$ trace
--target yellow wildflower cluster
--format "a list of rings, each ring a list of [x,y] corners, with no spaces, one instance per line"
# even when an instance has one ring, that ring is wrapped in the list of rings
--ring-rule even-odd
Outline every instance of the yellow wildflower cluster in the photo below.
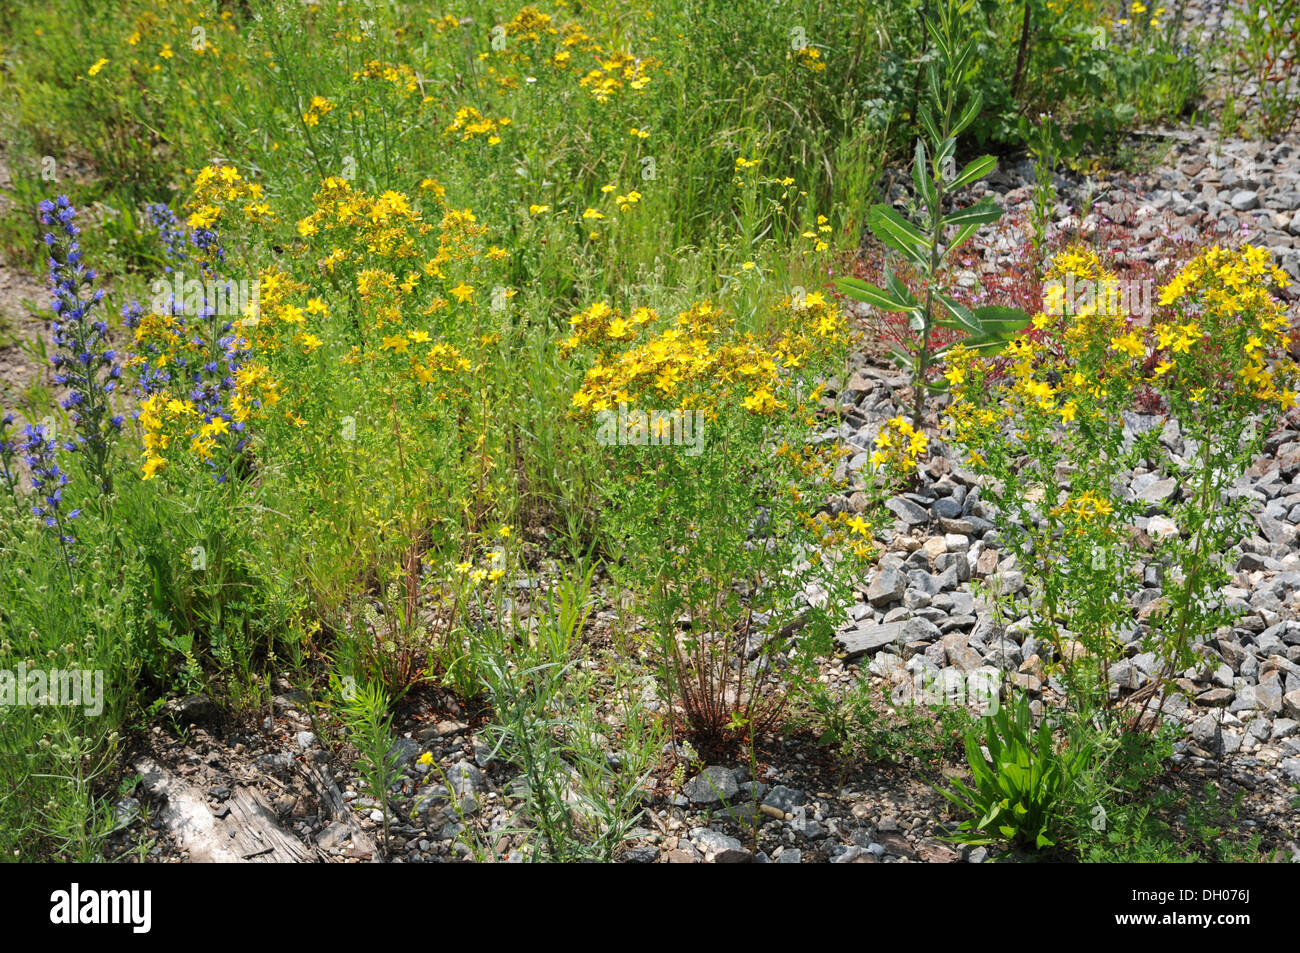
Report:
[[[926,433],[914,429],[910,422],[899,416],[890,419],[880,431],[874,441],[875,448],[869,458],[870,465],[874,471],[886,470],[899,476],[906,476],[916,471],[918,464],[927,451],[929,438]]]
[[[1071,497],[1064,503],[1053,509],[1053,515],[1071,517],[1079,523],[1091,522],[1099,517],[1111,515],[1114,511],[1113,505],[1106,499],[1089,490]],[[1082,527],[1077,528],[1082,532]]]
[[[603,345],[609,342],[619,344],[631,341],[637,336],[641,327],[658,321],[659,315],[654,310],[647,308],[637,308],[629,316],[613,309],[607,302],[598,301],[569,318],[572,334],[561,343],[563,351],[571,351],[582,345]]]
[[[272,265],[260,272],[258,281],[259,291],[258,313],[256,318],[245,319],[242,325],[249,333],[250,345],[255,352],[266,354],[278,351],[283,338],[282,331],[287,329],[292,339],[304,352],[309,353],[322,346],[323,341],[307,327],[328,317],[329,307],[321,297],[307,297],[304,304],[299,304],[308,291],[307,286],[296,280],[279,265]]]
[[[445,134],[449,136],[457,136],[462,142],[486,135],[489,146],[499,144],[501,140],[498,133],[512,122],[509,117],[494,119],[483,116],[475,107],[467,106],[458,110],[452,123],[447,126]]]
[[[420,85],[417,74],[410,66],[403,64],[393,64],[371,58],[361,70],[353,73],[353,82],[363,79],[375,79],[389,83],[400,92],[415,93]]]
[[[802,514],[804,528],[816,538],[818,546],[827,549],[847,548],[861,564],[875,561],[876,549],[871,540],[871,526],[861,515],[851,515],[842,510],[832,516],[822,510],[814,515],[806,513]]]
[[[604,104],[625,87],[639,93],[643,93],[650,81],[648,70],[652,63],[625,52],[614,52],[598,60],[597,66],[586,73],[579,81],[579,86],[589,89],[597,102]]]
[[[539,43],[544,35],[556,36],[560,32],[553,24],[552,17],[540,11],[534,6],[529,5],[523,7],[503,28],[506,35],[519,40],[534,43]]]
[[[1107,23],[1112,27],[1126,27],[1131,24],[1140,27],[1144,26],[1149,29],[1157,28],[1166,12],[1166,8],[1162,6],[1158,7],[1153,11],[1140,0],[1132,0],[1127,9],[1128,16],[1107,19]]]
[[[242,45],[234,42],[237,30],[233,12],[228,10],[219,14],[196,0],[175,0],[167,4],[152,4],[141,11],[133,22],[133,29],[123,38],[127,47],[146,50],[155,62],[145,65],[137,58],[131,58],[131,65],[138,69],[144,67],[150,72],[161,72],[162,66],[156,60],[172,61],[178,52],[199,57],[221,57],[225,48],[224,40],[231,40],[229,58],[247,61],[240,51]]]
[[[489,52],[480,55],[523,68],[532,69],[534,64],[542,63],[559,72],[579,76],[578,85],[588,90],[599,103],[607,103],[626,88],[641,94],[650,83],[650,71],[657,63],[603,43],[593,37],[576,21],[559,22],[533,5],[525,5],[515,16],[500,27]],[[496,80],[502,88],[519,89],[520,75],[499,75]]]
[[[273,219],[269,206],[263,199],[263,190],[259,184],[246,182],[232,165],[210,165],[197,172],[188,206],[191,211],[186,223],[192,228],[213,230],[230,206],[238,206],[248,221],[255,222]]]
[[[298,223],[299,234],[332,249],[318,264],[336,285],[350,279],[360,306],[364,342],[345,361],[402,359],[406,366],[405,376],[421,385],[436,385],[435,400],[461,389],[448,378],[473,371],[477,359],[466,355],[464,342],[454,344],[446,338],[458,327],[450,312],[459,307],[475,307],[479,297],[479,272],[506,258],[504,250],[484,244],[488,230],[469,209],[446,208],[437,224],[438,246],[431,253],[429,240],[434,229],[402,193],[388,191],[377,197],[353,188],[345,179],[327,178],[316,196],[316,210]],[[443,312],[442,327],[412,321],[416,315],[427,318]],[[308,351],[320,342],[308,335],[297,342]],[[501,289],[505,300],[513,295],[513,290]]]
[[[319,96],[313,96],[309,102],[308,107],[302,114],[302,121],[308,126],[314,127],[319,125],[320,119],[335,109],[335,104],[325,97]]]
[[[213,461],[220,451],[234,451],[243,439],[245,428],[259,409],[276,405],[283,392],[264,365],[246,362],[236,370],[226,403],[228,414],[210,402],[206,411],[194,402],[189,374],[183,373],[183,368],[200,366],[209,357],[201,342],[197,343],[177,316],[152,314],[143,317],[135,330],[131,356],[125,363],[130,369],[151,363],[155,371],[172,370],[165,385],[141,400],[138,419],[142,429],[144,463],[142,469],[143,479],[153,479],[179,452],[189,452],[205,463]],[[233,350],[241,350],[248,342],[238,337],[226,345]],[[215,383],[205,386],[208,396],[220,393]]]
[[[802,66],[814,72],[826,71],[827,65],[819,49],[811,46],[806,46],[795,52],[796,61]]]
[[[848,330],[842,312],[820,292],[810,292],[799,298],[788,296],[782,302],[778,310],[787,327],[783,330],[775,343],[774,348],[779,364],[789,368],[802,368],[816,355],[824,353],[828,347],[839,347],[848,344]]]
[[[356,189],[344,178],[328,177],[314,196],[315,211],[298,222],[298,234],[304,237],[330,236],[336,247],[324,264],[329,271],[361,249],[371,254],[397,259],[418,257],[417,239],[431,230],[404,194],[389,190],[376,197]]]
[[[1165,308],[1151,325],[1149,347],[1159,360],[1150,379],[1167,388],[1174,376],[1195,401],[1208,392],[1227,400],[1247,398],[1289,408],[1295,405],[1296,366],[1287,353],[1288,321],[1284,305],[1270,293],[1270,285],[1285,289],[1290,284],[1287,275],[1274,264],[1267,248],[1244,246],[1238,249],[1210,247],[1184,266],[1161,291],[1159,302]]]
[[[489,543],[486,532],[482,537],[483,553],[478,559],[470,558],[465,559],[455,565],[455,574],[467,579],[471,585],[477,585],[484,582],[497,583],[506,575],[508,563],[508,542],[512,534],[511,527],[501,524],[496,533],[496,541]]]
[[[575,412],[610,410],[621,403],[652,405],[665,402],[683,408],[699,408],[716,415],[725,401],[736,399],[747,412],[764,416],[789,407],[792,387],[784,369],[802,365],[813,352],[825,354],[847,339],[842,316],[822,300],[800,309],[813,319],[766,342],[752,333],[736,333],[733,319],[706,300],[678,314],[666,328],[654,310],[641,308],[626,316],[600,302],[572,316],[573,335],[563,343],[564,350],[571,351],[581,345],[595,345],[597,357],[572,401]]]
[[[1296,364],[1286,353],[1288,326],[1284,307],[1269,291],[1270,285],[1286,286],[1286,275],[1272,264],[1268,250],[1246,246],[1237,250],[1214,247],[1200,253],[1160,290],[1159,307],[1146,324],[1137,322],[1124,312],[1123,295],[1109,293],[1118,279],[1104,269],[1093,251],[1076,249],[1058,255],[1049,270],[1046,312],[1034,317],[1034,331],[1013,339],[996,361],[985,361],[958,343],[946,353],[946,377],[952,389],[950,415],[958,442],[975,443],[1009,419],[1025,425],[1035,420],[1047,426],[1099,420],[1127,406],[1144,394],[1176,407],[1184,400],[1196,405],[1209,399],[1231,413],[1247,413],[1262,401],[1285,409],[1295,405]],[[1070,301],[1069,289],[1093,282],[1082,304]]]
[[[807,229],[800,236],[811,241],[816,252],[824,252],[830,247],[824,236],[833,231],[827,217],[819,214],[816,218],[816,227]],[[783,179],[780,184],[785,185],[793,184],[793,179]]]

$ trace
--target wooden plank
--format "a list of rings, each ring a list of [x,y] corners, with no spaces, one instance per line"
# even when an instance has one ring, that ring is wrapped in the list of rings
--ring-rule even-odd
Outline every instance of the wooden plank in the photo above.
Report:
[[[165,827],[193,863],[296,863],[315,859],[314,854],[297,839],[281,828],[275,813],[255,788],[238,787],[224,804],[230,810],[221,817],[215,817],[203,792],[150,758],[141,758],[134,765],[147,792],[163,802],[161,817]]]
[[[367,857],[376,862],[381,856],[378,846],[371,836],[359,823],[352,808],[344,799],[337,785],[319,765],[299,761],[298,769],[305,782],[317,799],[321,815],[327,816],[337,824],[343,824],[350,835],[352,850],[351,856]],[[321,850],[323,856],[329,855]]]

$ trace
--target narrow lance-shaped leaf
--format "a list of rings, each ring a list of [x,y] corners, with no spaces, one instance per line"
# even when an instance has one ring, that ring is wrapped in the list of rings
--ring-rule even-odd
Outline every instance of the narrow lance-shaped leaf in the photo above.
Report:
[[[885,244],[902,254],[920,267],[924,267],[928,264],[929,242],[924,235],[889,205],[877,204],[868,211],[868,225],[874,235]]]
[[[912,305],[907,301],[899,301],[889,293],[875,285],[858,278],[846,277],[835,280],[835,286],[843,293],[850,297],[886,311],[896,312],[908,310]]]
[[[1024,329],[1031,321],[1031,317],[1024,311],[1014,307],[995,305],[984,305],[976,308],[972,311],[984,330],[999,333],[1018,332]]]
[[[918,194],[923,197],[931,216],[937,214],[938,200],[936,188],[927,171],[927,157],[924,143],[919,137],[916,141],[912,173],[914,186]]]
[[[997,167],[997,159],[991,155],[986,155],[973,160],[964,167],[962,171],[948,186],[951,190],[956,190],[982,178],[992,172]]]
[[[944,226],[957,226],[969,224],[990,224],[999,220],[1003,214],[1003,210],[995,204],[991,198],[987,196],[974,204],[964,209],[959,209],[945,217]]]
[[[980,226],[979,223],[969,223],[960,227],[950,242],[943,251],[942,256],[945,259],[962,246],[977,232]]]
[[[982,329],[974,313],[968,308],[945,294],[937,292],[933,296],[954,320],[970,333],[975,334],[981,333]]]
[[[886,284],[889,290],[897,301],[904,302],[912,308],[920,308],[919,302],[907,287],[892,270],[887,270],[885,276]]]
[[[953,136],[960,134],[977,117],[982,106],[982,93],[975,92],[951,130]]]

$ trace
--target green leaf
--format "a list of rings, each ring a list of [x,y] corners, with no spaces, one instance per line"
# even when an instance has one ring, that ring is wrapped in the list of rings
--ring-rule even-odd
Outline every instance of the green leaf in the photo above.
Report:
[[[960,227],[950,242],[945,248],[943,255],[945,259],[961,247],[979,230],[980,223],[968,223]]]
[[[1022,310],[1012,307],[996,305],[986,305],[974,309],[974,315],[985,332],[1000,333],[1014,333],[1023,330],[1032,320],[1030,316]]]
[[[948,185],[949,189],[954,191],[982,178],[996,169],[997,161],[993,155],[986,155],[973,160],[965,166],[960,174]]]
[[[938,207],[938,199],[936,187],[927,171],[927,157],[924,143],[919,137],[916,141],[912,173],[914,186],[917,193],[924,199],[931,214],[935,214]]]
[[[948,226],[963,226],[969,224],[990,224],[999,220],[1004,211],[994,203],[991,197],[987,196],[967,208],[956,210],[944,218],[943,225]]]
[[[850,297],[886,311],[896,312],[905,311],[913,306],[912,302],[897,300],[894,296],[875,285],[854,277],[836,279],[835,284],[838,290]]]
[[[962,112],[952,129],[952,134],[955,136],[961,133],[977,117],[982,106],[982,94],[976,91]]]
[[[936,292],[934,297],[944,308],[953,319],[969,332],[976,334],[981,333],[983,329],[975,315],[970,309],[946,295]]]
[[[942,142],[936,150],[933,164],[936,178],[943,175],[942,171],[955,156],[956,148],[957,144],[956,139],[949,137]]]
[[[913,368],[914,364],[914,360],[910,354],[897,348],[891,349],[891,357],[897,366],[910,372]]]
[[[912,308],[920,308],[920,303],[897,275],[888,269],[885,276],[886,285],[896,301],[903,302]]]
[[[929,138],[932,146],[937,149],[941,148],[944,138],[939,130],[934,117],[928,105],[922,107],[919,111],[919,117],[923,128]]]
[[[871,231],[879,240],[902,254],[915,264],[923,268],[927,267],[930,244],[924,235],[891,206],[883,204],[877,204],[872,206],[868,213],[867,222]]]

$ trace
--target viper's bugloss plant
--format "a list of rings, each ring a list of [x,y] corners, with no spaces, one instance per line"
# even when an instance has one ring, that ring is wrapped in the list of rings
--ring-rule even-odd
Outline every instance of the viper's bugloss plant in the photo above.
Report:
[[[1158,696],[1167,680],[1192,663],[1194,644],[1229,619],[1214,596],[1231,575],[1223,557],[1243,536],[1246,501],[1225,493],[1259,451],[1265,434],[1295,399],[1296,366],[1285,350],[1287,325],[1284,308],[1268,289],[1288,283],[1265,249],[1204,250],[1165,284],[1149,322],[1127,313],[1125,288],[1092,251],[1077,249],[1058,254],[1047,274],[1045,308],[999,358],[989,359],[957,344],[949,353],[945,372],[953,397],[949,413],[955,441],[967,450],[967,464],[986,478],[985,495],[995,505],[1005,542],[1030,577],[1032,597],[1023,600],[1038,644],[1051,647],[1067,690],[1081,710],[1114,699],[1108,671],[1136,638],[1158,661],[1142,697]],[[1163,515],[1138,535],[1138,519],[1158,514],[1162,504],[1127,491],[1126,474],[1139,466],[1174,481]],[[1130,598],[1141,585],[1143,559],[1159,569],[1161,595],[1136,614]]]
[[[151,203],[145,207],[151,224],[158,234],[158,239],[164,255],[164,271],[169,274],[174,272],[176,264],[181,264],[189,259],[189,247],[193,242],[195,232],[182,226],[175,213],[169,206],[159,203]]]
[[[77,542],[67,524],[81,515],[80,509],[65,510],[63,490],[71,481],[69,475],[58,464],[56,444],[44,426],[27,425],[24,432],[24,459],[30,472],[30,483],[34,498],[30,510],[43,524],[55,534],[70,574],[74,558],[71,547]]]
[[[65,448],[78,454],[90,479],[104,492],[111,492],[110,458],[113,440],[121,429],[123,416],[111,413],[110,397],[115,391],[122,372],[115,349],[109,346],[107,323],[92,314],[105,297],[103,288],[92,288],[97,274],[83,265],[75,209],[65,195],[39,203],[41,223],[52,229],[42,237],[49,251],[47,260],[53,318],[50,323],[56,350],[50,361],[56,372],[52,381],[69,392],[60,405],[69,412],[76,436]]]

